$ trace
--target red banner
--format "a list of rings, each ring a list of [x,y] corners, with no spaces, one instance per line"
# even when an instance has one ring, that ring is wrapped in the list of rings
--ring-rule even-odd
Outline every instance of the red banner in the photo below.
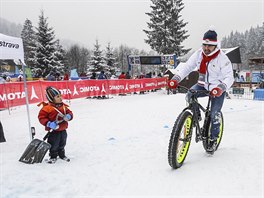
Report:
[[[64,99],[71,99],[88,97],[121,94],[137,92],[158,89],[166,86],[166,78],[154,78],[150,79],[146,78],[147,79],[131,79],[127,80],[123,79],[117,80],[88,80],[66,81],[27,81],[27,87],[29,103],[37,103],[42,101],[46,101],[45,93],[45,89],[47,86],[51,86],[55,87],[60,90],[61,94]],[[0,109],[4,109],[12,107],[26,104],[26,99],[23,82],[16,82],[14,83],[8,83],[0,84]]]

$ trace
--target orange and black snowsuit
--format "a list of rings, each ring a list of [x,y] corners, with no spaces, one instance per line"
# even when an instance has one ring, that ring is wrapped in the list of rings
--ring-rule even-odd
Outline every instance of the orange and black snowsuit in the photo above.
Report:
[[[48,138],[48,142],[51,146],[49,154],[51,158],[57,158],[58,155],[62,160],[65,156],[65,151],[64,146],[65,148],[67,138],[67,134],[66,130],[68,127],[68,121],[66,121],[62,118],[67,114],[71,114],[71,121],[73,117],[73,115],[72,111],[67,107],[69,106],[63,103],[59,104],[47,103],[43,102],[38,105],[38,106],[43,105],[43,106],[39,113],[38,118],[40,123],[45,126],[45,130],[49,131],[51,129],[50,128],[46,126],[48,121],[52,121],[50,122],[56,121],[59,126],[59,128],[50,132]]]
[[[62,131],[68,128],[68,122],[63,120],[63,116],[67,114],[70,114],[71,116],[71,120],[73,119],[73,115],[72,111],[67,107],[69,107],[68,105],[63,103],[59,104],[47,103],[43,102],[39,104],[38,105],[38,106],[43,105],[43,106],[39,113],[38,118],[40,123],[45,126],[45,130],[49,130],[51,129],[46,126],[48,121],[57,121],[59,125],[59,127],[60,128],[56,129],[56,132]]]

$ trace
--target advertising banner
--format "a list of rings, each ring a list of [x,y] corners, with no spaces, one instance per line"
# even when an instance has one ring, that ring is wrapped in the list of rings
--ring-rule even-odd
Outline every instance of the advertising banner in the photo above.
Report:
[[[19,59],[24,62],[24,52],[22,39],[20,38],[8,36],[0,33],[0,59],[15,59],[19,60]]]
[[[122,94],[144,91],[162,88],[166,86],[166,78],[153,78],[149,79],[131,79],[127,80],[123,79],[117,80],[82,80],[72,81],[74,80],[66,81],[27,81],[27,85],[28,95],[29,104],[38,103],[46,100],[45,94],[45,90],[47,86],[51,86],[55,87],[60,90],[62,97],[69,100],[79,98],[83,98],[97,96],[115,95]],[[15,82],[13,83],[8,83],[0,84],[0,109],[4,109],[16,106],[25,105],[26,103],[26,98],[23,86],[23,82]]]

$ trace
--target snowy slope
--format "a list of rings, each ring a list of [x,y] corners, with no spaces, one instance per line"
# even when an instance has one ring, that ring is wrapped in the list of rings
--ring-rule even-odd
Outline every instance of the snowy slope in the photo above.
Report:
[[[205,153],[201,143],[192,142],[189,152],[184,164],[180,169],[172,170],[167,161],[167,152],[170,135],[176,117],[185,106],[184,94],[166,95],[165,91],[142,95],[116,96],[109,100],[86,99],[79,99],[70,101],[70,106],[74,114],[74,120],[69,123],[68,138],[66,149],[66,154],[73,160],[69,163],[60,160],[52,165],[44,163],[30,165],[17,162],[29,142],[28,126],[25,106],[17,107],[12,110],[9,115],[8,111],[0,111],[0,117],[4,127],[7,143],[0,143],[1,153],[0,165],[1,167],[0,198],[49,197],[165,197],[176,197],[185,198],[208,197],[212,198],[217,197],[263,197],[263,145],[264,121],[263,117],[264,103],[260,101],[244,100],[226,100],[223,109],[225,121],[224,132],[222,143],[214,156],[208,157]],[[30,106],[31,124],[36,127],[37,138],[42,138],[45,134],[42,126],[38,123],[37,116],[39,109],[35,104]],[[206,104],[206,99],[202,98],[201,102]]]

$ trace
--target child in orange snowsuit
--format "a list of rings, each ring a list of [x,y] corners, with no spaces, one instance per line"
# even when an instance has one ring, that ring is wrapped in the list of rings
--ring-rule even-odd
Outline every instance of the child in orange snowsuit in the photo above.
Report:
[[[49,163],[55,163],[58,157],[66,161],[70,161],[70,159],[65,156],[65,148],[67,138],[67,134],[66,130],[68,127],[68,121],[72,120],[73,119],[73,115],[72,111],[68,108],[68,105],[64,104],[62,101],[60,91],[53,87],[47,87],[46,90],[46,96],[49,102],[47,103],[43,102],[38,105],[39,107],[42,103],[43,106],[38,115],[39,122],[43,125],[45,126],[45,130],[50,131],[50,133],[48,137],[48,142],[51,146],[49,156],[50,154],[50,158],[48,162]]]

